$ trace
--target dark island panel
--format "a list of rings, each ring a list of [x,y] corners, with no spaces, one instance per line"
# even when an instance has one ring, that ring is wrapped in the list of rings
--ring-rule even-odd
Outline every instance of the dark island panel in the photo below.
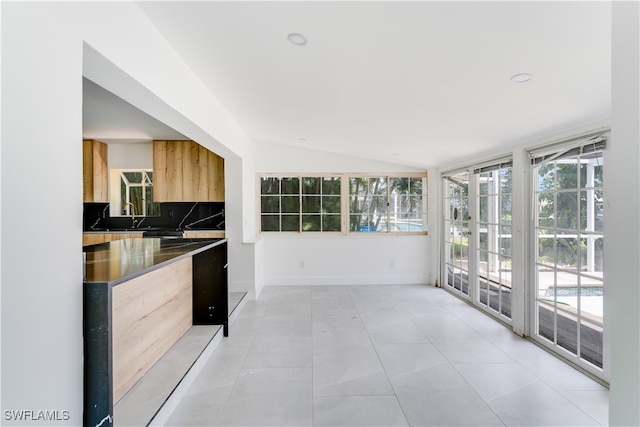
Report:
[[[224,336],[228,336],[228,292],[227,287],[216,286],[217,283],[227,283],[227,243],[225,242],[210,249],[193,255],[193,325],[223,325]]]

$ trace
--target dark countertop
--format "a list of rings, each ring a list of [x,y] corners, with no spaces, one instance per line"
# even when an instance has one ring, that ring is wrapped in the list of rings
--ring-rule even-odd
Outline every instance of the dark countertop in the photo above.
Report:
[[[216,239],[179,238],[165,239],[164,238],[137,238],[125,239],[88,246],[82,248],[86,255],[85,274],[85,284],[94,283],[106,283],[113,286],[184,258],[211,248],[228,240],[220,238]]]
[[[134,228],[130,229],[105,229],[87,230],[83,231],[83,234],[122,234],[143,233],[149,231],[177,231],[179,230],[174,229],[160,228]],[[187,229],[181,229],[178,231],[186,232],[205,233],[225,233],[225,229],[196,229],[191,228]]]

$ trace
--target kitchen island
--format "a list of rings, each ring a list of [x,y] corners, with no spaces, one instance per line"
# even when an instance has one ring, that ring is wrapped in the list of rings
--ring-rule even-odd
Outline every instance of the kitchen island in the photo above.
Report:
[[[84,247],[85,264],[84,300],[84,425],[113,425],[113,406],[162,356],[192,325],[223,325],[225,337],[228,333],[228,300],[226,275],[227,259],[226,239],[136,238],[115,241]]]

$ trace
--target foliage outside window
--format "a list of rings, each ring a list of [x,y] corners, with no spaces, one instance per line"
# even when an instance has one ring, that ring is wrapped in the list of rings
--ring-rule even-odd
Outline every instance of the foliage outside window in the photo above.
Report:
[[[426,200],[423,195],[423,187],[426,177],[409,177],[365,176],[363,177],[349,177],[349,231],[364,232],[421,232],[426,231]]]
[[[426,198],[423,194],[426,184],[426,176],[405,177],[371,176],[282,177],[281,177],[261,176],[260,181],[261,192],[260,199],[260,226],[262,232],[426,232]],[[342,229],[343,221],[348,227],[347,231]]]
[[[512,230],[511,224],[512,210],[512,168],[510,163],[497,165],[489,170],[484,170],[473,171],[477,174],[478,196],[478,217],[477,223],[478,246],[478,259],[477,278],[479,290],[479,302],[491,309],[510,319],[511,315],[511,252]]]
[[[603,176],[603,150],[607,139],[601,136],[580,147],[548,156],[532,156],[534,187],[535,217],[533,223],[536,235],[535,244],[535,281],[536,285],[535,332],[547,345],[564,349],[578,359],[599,368],[603,368],[603,307],[605,287],[604,281]]]
[[[268,232],[290,231],[297,232],[340,232],[341,226],[340,177],[261,177],[261,230]]]
[[[443,176],[444,190],[444,240],[445,248],[444,257],[446,276],[445,285],[463,294],[468,296],[470,292],[469,286],[470,236],[470,220],[469,216],[470,194],[470,173],[466,171],[453,175]]]
[[[158,203],[153,202],[153,174],[152,170],[139,170],[119,169],[111,172],[117,174],[118,186],[112,190],[119,192],[112,198],[112,206],[117,208],[116,212],[111,213],[112,216],[131,216],[132,214],[136,216],[160,216],[160,207]]]

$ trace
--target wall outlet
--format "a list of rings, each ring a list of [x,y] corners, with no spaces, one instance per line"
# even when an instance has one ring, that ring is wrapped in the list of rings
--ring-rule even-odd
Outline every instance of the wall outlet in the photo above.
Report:
[[[305,267],[305,263],[304,261],[300,261],[299,266],[302,269],[306,268]]]
[[[391,259],[389,264],[390,266],[390,268],[395,268],[395,260]]]

